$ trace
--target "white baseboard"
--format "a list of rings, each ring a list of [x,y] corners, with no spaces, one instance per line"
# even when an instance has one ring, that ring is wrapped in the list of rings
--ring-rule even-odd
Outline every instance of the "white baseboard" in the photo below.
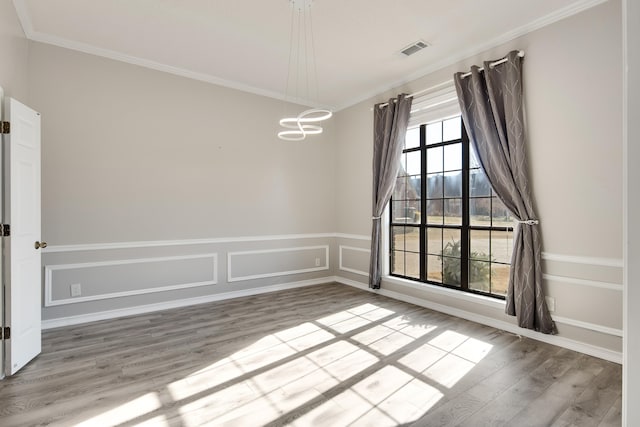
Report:
[[[555,335],[549,335],[523,328],[511,323],[448,306],[432,302],[427,300],[406,295],[393,291],[382,289],[373,290],[369,288],[367,284],[338,276],[333,278],[334,281],[340,283],[420,306],[499,329],[522,336],[583,353],[589,355],[620,364],[622,363],[622,353]]]
[[[332,277],[300,281],[274,285],[202,296],[139,306],[125,308],[71,316],[67,317],[43,320],[42,325],[43,330],[86,323],[91,322],[147,313],[164,310],[230,299],[249,296],[278,291],[334,282]]]

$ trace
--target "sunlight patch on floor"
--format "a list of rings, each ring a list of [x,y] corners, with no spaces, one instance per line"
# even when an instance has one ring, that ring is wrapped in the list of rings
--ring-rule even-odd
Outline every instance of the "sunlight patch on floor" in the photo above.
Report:
[[[459,346],[455,349],[452,353],[456,355],[472,362],[477,363],[481,361],[490,352],[493,347],[492,345],[482,341],[472,338],[468,338]]]
[[[452,330],[443,330],[423,320],[417,321],[406,315],[394,317],[394,311],[368,303],[267,335],[225,357],[166,386],[170,398],[176,406],[181,423],[187,426],[197,426],[205,424],[226,425],[262,425],[273,421],[282,422],[288,417],[297,418],[292,425],[299,426],[335,425],[390,426],[415,422],[442,398],[444,389],[453,387],[490,353],[493,345]],[[156,393],[149,393],[89,420],[80,425],[109,425],[132,421],[141,416],[145,426],[169,424],[163,416],[152,417],[154,411],[162,406]],[[144,420],[145,413],[152,419]],[[383,359],[385,364],[377,365]]]
[[[421,373],[436,362],[445,356],[447,352],[432,346],[426,343],[399,359],[398,362],[410,369],[416,372]]]
[[[368,345],[369,348],[376,351],[381,354],[385,355],[389,355],[397,351],[403,347],[413,342],[414,340],[413,338],[400,332],[395,332],[387,336]]]
[[[471,370],[475,365],[475,364],[452,354],[447,354],[441,359],[429,367],[429,368],[422,373],[435,382],[449,388],[453,386]]]
[[[350,313],[357,315],[361,315],[365,313],[367,313],[380,308],[380,307],[374,304],[368,303],[367,303],[346,310]]]
[[[76,425],[78,427],[115,426],[145,415],[161,407],[161,402],[155,392],[150,392],[139,397],[100,414]]]
[[[434,338],[429,341],[432,346],[436,347],[448,352],[453,350],[470,337],[451,330],[446,330],[441,333]]]
[[[245,381],[240,383],[236,383],[214,393],[203,393],[203,396],[192,402],[180,405],[179,410],[181,418],[187,426],[198,426],[217,418],[239,406],[250,402],[260,397],[248,381]]]
[[[394,330],[385,326],[381,325],[377,325],[370,328],[353,336],[352,338],[362,344],[367,345],[387,336],[394,332]]]

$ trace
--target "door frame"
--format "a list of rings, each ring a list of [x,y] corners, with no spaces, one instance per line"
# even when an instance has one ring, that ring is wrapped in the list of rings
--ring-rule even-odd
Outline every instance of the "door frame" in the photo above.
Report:
[[[4,263],[4,242],[2,242],[0,252],[1,256],[0,267],[0,328],[4,328],[5,324],[5,289],[3,265]],[[0,139],[0,223],[4,223],[4,141],[5,137],[1,134]],[[0,343],[0,380],[5,379],[5,359],[5,343],[4,334],[1,334],[2,336]],[[0,85],[0,121],[4,121],[4,90]]]

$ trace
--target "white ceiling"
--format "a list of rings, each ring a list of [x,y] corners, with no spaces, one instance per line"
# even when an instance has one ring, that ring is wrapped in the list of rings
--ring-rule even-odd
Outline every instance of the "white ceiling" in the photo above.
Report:
[[[78,50],[280,99],[284,97],[287,77],[291,8],[287,0],[13,0],[28,39]],[[312,10],[318,80],[318,96],[306,102],[340,109],[444,66],[605,1],[598,0],[314,0]],[[432,45],[410,57],[399,54],[400,49],[420,39]]]

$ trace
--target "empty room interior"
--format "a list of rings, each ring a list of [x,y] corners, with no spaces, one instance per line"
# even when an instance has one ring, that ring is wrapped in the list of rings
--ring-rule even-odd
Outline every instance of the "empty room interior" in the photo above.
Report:
[[[640,5],[630,0],[344,1],[335,0],[163,1],[0,0],[0,64],[2,156],[2,249],[0,426],[282,426],[639,426],[640,370],[632,362],[640,357],[639,227],[631,221],[640,214],[638,159]]]

